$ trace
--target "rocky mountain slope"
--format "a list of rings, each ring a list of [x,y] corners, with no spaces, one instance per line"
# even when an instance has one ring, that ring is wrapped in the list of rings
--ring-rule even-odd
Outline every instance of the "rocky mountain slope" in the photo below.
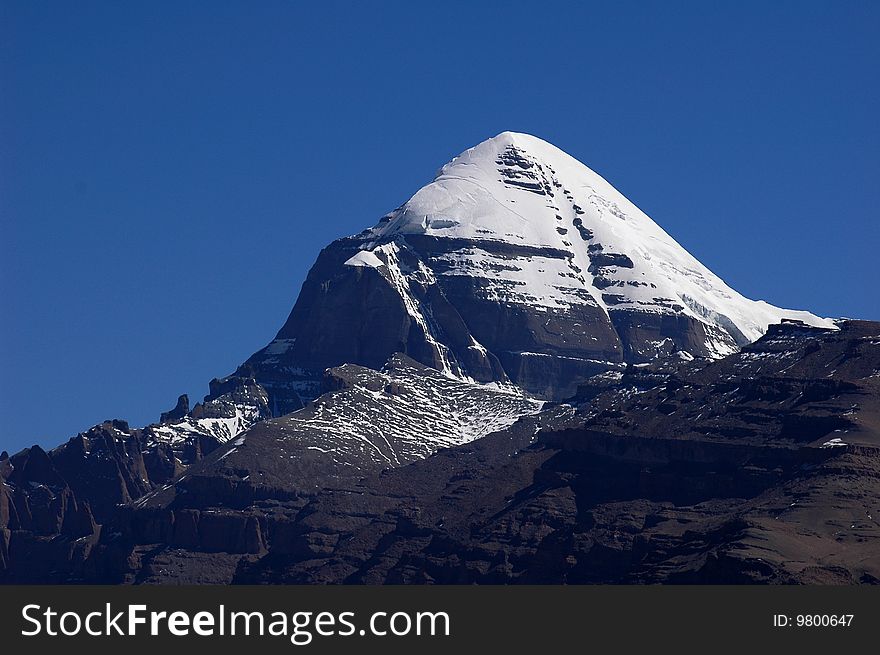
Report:
[[[208,397],[191,409],[185,396],[154,425],[134,429],[122,420],[106,421],[48,452],[37,446],[0,457],[0,582],[200,583],[205,582],[548,582],[878,582],[877,514],[880,490],[880,323],[830,320],[749,300],[729,288],[599,176],[555,147],[528,135],[504,133],[461,154],[402,206],[357,236],[338,240],[321,252],[287,321],[274,340],[225,378],[212,380]]]
[[[721,360],[663,360],[591,379],[569,403],[550,404],[505,428],[393,468],[367,457],[350,476],[320,469],[330,460],[302,464],[296,442],[286,444],[280,431],[255,432],[255,438],[218,446],[175,480],[120,507],[102,525],[83,512],[43,458],[4,460],[6,498],[0,510],[9,527],[4,530],[5,580],[120,582],[577,583],[586,582],[877,583],[880,573],[880,323],[847,321],[834,331],[791,323],[774,326],[764,338]],[[357,370],[354,384],[376,388],[398,374]],[[48,497],[55,492],[54,514],[18,492],[24,482]],[[321,443],[319,435],[289,422],[283,427],[302,430],[303,443]]]
[[[378,369],[396,351],[437,369],[481,382],[509,380],[541,398],[558,400],[573,394],[579,382],[596,373],[683,350],[695,356],[721,357],[758,338],[769,325],[787,317],[826,327],[833,323],[804,312],[784,310],[744,298],[698,262],[648,217],[596,173],[552,145],[529,135],[505,132],[466,151],[441,168],[435,179],[375,226],[358,235],[336,241],[321,252],[284,327],[267,347],[256,353],[236,373],[259,381],[284,413],[315,397],[323,369],[350,362]]]

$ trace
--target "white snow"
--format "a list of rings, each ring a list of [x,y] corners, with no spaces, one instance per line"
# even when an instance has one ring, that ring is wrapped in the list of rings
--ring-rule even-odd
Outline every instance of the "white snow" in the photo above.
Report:
[[[348,266],[378,268],[385,264],[374,252],[367,250],[362,250],[357,253],[346,261],[344,265]]]
[[[298,441],[308,449],[332,454],[333,458],[341,463],[371,460],[386,466],[395,466],[428,456],[440,448],[460,445],[507,427],[523,416],[538,412],[544,403],[527,397],[519,390],[505,389],[495,385],[481,385],[454,378],[432,369],[421,371],[399,362],[388,371],[378,372],[347,364],[340,367],[352,379],[354,386],[322,397],[323,401],[273,421],[285,438]],[[393,383],[398,387],[390,394],[383,389]]]
[[[237,405],[234,409],[234,415],[228,417],[206,418],[195,418],[188,416],[173,423],[148,425],[145,429],[150,438],[176,445],[183,443],[187,438],[201,434],[215,437],[222,442],[228,441],[238,436],[260,419],[258,407],[249,405]]]
[[[549,143],[527,134],[504,132],[462,153],[440,169],[438,176],[369,232],[370,243],[345,263],[354,266],[378,266],[383,263],[371,249],[397,235],[418,234],[555,249],[566,254],[563,258],[537,255],[514,258],[494,255],[478,247],[463,248],[444,255],[444,275],[467,275],[485,278],[484,294],[499,301],[516,302],[551,309],[580,304],[596,304],[606,311],[629,310],[660,313],[682,312],[712,326],[707,345],[716,356],[723,356],[737,349],[727,334],[738,332],[750,342],[760,337],[769,325],[787,317],[815,326],[834,328],[834,322],[803,311],[783,309],[741,296],[693,257],[651,219],[594,171]],[[634,266],[605,266],[603,274],[612,284],[601,291],[594,286],[588,245],[601,244],[603,253],[626,255]],[[512,150],[525,161],[524,165],[498,163]],[[613,306],[603,300],[602,291],[619,297]],[[542,195],[522,187],[523,183],[545,191]],[[587,241],[581,235],[584,228],[593,236]]]

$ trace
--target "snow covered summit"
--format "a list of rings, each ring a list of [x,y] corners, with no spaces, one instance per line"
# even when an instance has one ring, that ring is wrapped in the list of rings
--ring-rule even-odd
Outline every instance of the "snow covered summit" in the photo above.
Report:
[[[761,301],[751,301],[730,288],[598,174],[558,148],[534,136],[505,131],[462,153],[443,167],[437,177],[371,231],[381,241],[394,235],[427,234],[439,237],[505,241],[516,244],[565,251],[566,257],[551,264],[546,258],[534,258],[513,270],[510,266],[494,270],[478,252],[459,259],[457,274],[489,266],[499,284],[512,280],[521,299],[550,307],[566,307],[569,296],[585,289],[604,311],[628,309],[669,314],[679,312],[723,329],[733,342],[722,335],[708,343],[714,354],[723,355],[763,335],[768,325],[789,317],[817,326],[833,327],[833,323],[806,312],[780,309]]]
[[[257,379],[283,411],[293,410],[319,392],[317,382],[323,369],[349,362],[380,369],[392,354],[400,352],[451,376],[482,382],[512,383],[543,398],[564,398],[591,374],[678,353],[684,356],[721,357],[760,337],[769,325],[785,318],[831,328],[834,323],[802,311],[787,310],[743,297],[705,267],[597,173],[549,143],[530,135],[504,132],[462,153],[440,169],[435,179],[372,228],[327,246],[310,272],[291,315],[272,343],[249,359],[236,374]]]

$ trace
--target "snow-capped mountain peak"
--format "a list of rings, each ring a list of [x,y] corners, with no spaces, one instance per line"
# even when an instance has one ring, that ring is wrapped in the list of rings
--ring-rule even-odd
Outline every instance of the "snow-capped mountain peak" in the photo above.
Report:
[[[274,341],[241,366],[236,375],[259,380],[280,413],[295,409],[319,394],[322,371],[348,362],[379,370],[397,351],[450,376],[478,382],[513,383],[542,398],[559,399],[575,393],[579,383],[594,374],[678,353],[696,357],[721,357],[760,337],[770,325],[788,317],[814,326],[833,327],[833,323],[806,312],[787,310],[743,297],[693,257],[668,234],[597,173],[553,145],[527,134],[504,132],[460,154],[441,168],[434,179],[373,227],[326,247],[311,270],[290,316]]]
[[[498,271],[498,278],[515,282],[522,296],[550,307],[565,307],[570,290],[585,290],[606,312],[610,309],[684,314],[722,329],[733,338],[710,343],[711,354],[724,355],[764,334],[768,325],[790,317],[816,326],[833,327],[833,322],[802,311],[786,310],[744,298],[681,247],[675,240],[596,172],[551,144],[531,135],[506,131],[469,149],[442,167],[435,179],[370,231],[378,241],[398,235],[421,234],[451,239],[496,240],[529,247],[558,249],[567,255],[551,272],[539,262],[516,271]],[[462,259],[459,272],[483,264],[477,257]]]

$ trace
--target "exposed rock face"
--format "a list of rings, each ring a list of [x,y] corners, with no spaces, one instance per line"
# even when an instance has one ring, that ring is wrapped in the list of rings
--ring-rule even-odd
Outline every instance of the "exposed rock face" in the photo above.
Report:
[[[880,582],[877,542],[880,482],[880,323],[831,321],[745,299],[706,269],[601,177],[549,144],[525,135],[502,133],[455,158],[408,202],[359,235],[336,241],[321,252],[287,321],[274,340],[226,378],[211,380],[209,396],[191,409],[186,395],[155,424],[134,430],[122,421],[107,421],[48,452],[36,446],[0,459],[0,582],[226,583],[231,582],[815,582]]]
[[[101,525],[113,517],[119,506],[131,503],[182,475],[189,465],[196,463],[254,423],[269,416],[266,394],[255,384],[244,380],[214,399],[198,405],[188,414],[188,398],[181,396],[175,409],[162,415],[164,423],[133,430],[125,421],[115,420],[102,423],[48,452],[36,445],[10,457],[4,452],[0,463],[0,580],[31,582],[75,581],[95,574],[82,569],[101,533]]]
[[[880,581],[879,521],[880,493],[880,323],[849,322],[839,333],[782,325],[744,351],[716,363],[691,362],[632,370],[618,381],[598,381],[587,402],[574,411],[560,405],[498,434],[366,481],[360,489],[328,491],[315,497],[295,522],[295,549],[269,541],[269,555],[242,564],[236,581],[444,583],[570,582],[852,583]],[[544,427],[534,436],[532,426],[536,420]],[[322,526],[337,526],[329,536]]]
[[[271,488],[271,495],[283,488],[283,495],[313,493],[316,489],[341,484],[390,467],[398,467],[431,455],[435,450],[464,444],[511,425],[520,417],[538,412],[543,404],[527,397],[515,388],[494,388],[454,379],[401,355],[394,356],[380,372],[351,364],[327,370],[324,381],[325,393],[298,412],[262,422],[214,452],[171,488],[160,489],[140,500],[139,505],[160,505],[183,493],[188,507],[206,504],[241,506]]]
[[[3,561],[13,580],[19,575],[26,581],[42,582],[61,571],[67,576],[72,575],[78,564],[85,560],[100,534],[99,523],[110,519],[118,503],[125,503],[141,496],[152,488],[145,458],[141,452],[144,446],[140,431],[131,431],[124,421],[108,421],[80,435],[48,453],[36,445],[7,458],[0,467],[2,486],[0,493],[0,529],[4,530]],[[153,454],[154,473],[166,482],[181,470],[168,460],[166,452],[158,451]]]
[[[379,473],[367,466],[356,475],[326,475],[316,488],[296,450],[327,445],[316,431],[284,436],[292,423],[261,422],[262,432],[216,450],[171,484],[117,510],[85,547],[71,548],[88,518],[66,535],[56,512],[42,511],[39,530],[57,532],[51,541],[66,548],[43,579],[112,582],[585,583],[873,583],[880,582],[879,525],[876,519],[880,506],[880,323],[849,321],[833,331],[792,324],[774,326],[763,339],[720,361],[675,357],[596,376],[569,403],[550,406],[495,433]],[[326,375],[324,408],[366,407],[363,393],[385,398],[406,393],[419,377],[344,366]],[[14,500],[24,475],[47,486],[59,484],[55,455],[35,451],[13,460],[18,482],[6,483],[0,516],[16,528],[4,531],[7,579],[21,579],[21,532],[12,514],[26,513],[24,503]],[[0,467],[9,482],[10,459]]]
[[[372,228],[354,237],[340,239],[324,249],[309,274],[293,310],[275,340],[240,367],[235,376],[256,379],[267,391],[277,415],[294,411],[319,394],[322,370],[348,362],[378,369],[397,351],[436,369],[480,381],[511,381],[539,397],[558,400],[570,396],[580,382],[599,372],[683,351],[699,357],[720,357],[759,337],[769,324],[787,316],[831,328],[831,323],[807,313],[784,310],[743,298],[702,265],[600,176],[553,146],[534,137],[506,132],[469,150],[442,168],[436,179]]]
[[[204,401],[188,411],[188,399],[185,395],[180,397],[174,410],[162,414],[162,422],[144,428],[149,442],[164,442],[177,447],[191,442],[194,437],[203,437],[223,443],[237,436],[256,423],[272,415],[267,394],[263,388],[252,379],[237,377],[224,381],[212,380],[210,384],[211,393]]]
[[[160,417],[160,423],[169,423],[183,419],[190,412],[189,399],[187,394],[182,394],[179,398],[174,408],[167,412],[163,412]]]

